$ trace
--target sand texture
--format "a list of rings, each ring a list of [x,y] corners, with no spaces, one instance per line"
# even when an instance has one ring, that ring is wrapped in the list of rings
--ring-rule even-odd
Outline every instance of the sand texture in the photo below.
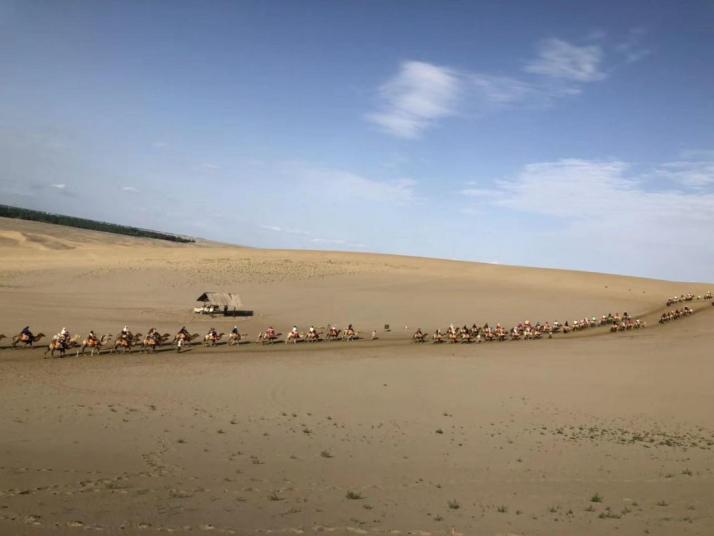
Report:
[[[620,276],[379,255],[261,250],[207,243],[181,245],[0,218],[0,333],[10,337],[28,323],[36,333],[54,334],[65,326],[73,333],[117,333],[124,325],[143,334],[151,327],[173,334],[183,325],[202,335],[212,326],[225,333],[237,323],[249,343],[208,348],[196,344],[178,355],[171,346],[150,355],[139,352],[45,359],[46,338],[34,349],[9,349],[9,337],[0,342],[0,534],[192,534],[563,535],[714,535],[714,310],[709,299],[690,302],[695,314],[660,326],[657,321],[667,297],[689,292],[702,296],[713,284],[669,282]],[[413,344],[410,333],[454,324],[561,321],[625,311],[648,322],[648,328],[614,333],[603,327],[541,340],[475,344]],[[284,334],[293,326],[323,326],[354,324],[364,338],[360,341],[258,345],[254,336],[270,324]],[[197,296],[206,290],[237,291],[256,316],[234,319],[200,317],[191,312]],[[380,339],[367,340],[374,329]]]

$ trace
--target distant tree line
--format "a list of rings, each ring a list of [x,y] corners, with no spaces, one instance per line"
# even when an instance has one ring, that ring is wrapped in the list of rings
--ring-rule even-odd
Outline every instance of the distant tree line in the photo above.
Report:
[[[124,235],[146,238],[165,240],[174,242],[187,243],[195,242],[194,239],[177,235],[110,223],[68,216],[4,205],[0,204],[0,217],[19,219],[42,222],[78,228]]]

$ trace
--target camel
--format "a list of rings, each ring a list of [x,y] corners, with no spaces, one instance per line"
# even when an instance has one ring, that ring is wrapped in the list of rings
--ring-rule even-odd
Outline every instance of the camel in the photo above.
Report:
[[[174,337],[172,343],[177,345],[176,346],[179,353],[182,347],[191,344],[193,340],[199,338],[200,335],[197,333],[187,334],[183,332],[178,332]]]
[[[326,340],[331,341],[339,340],[341,337],[341,330],[336,328],[337,327],[330,327],[328,331],[326,336]]]
[[[454,328],[450,326],[447,330],[447,337],[449,341],[449,343],[456,343],[458,340],[459,333],[460,329],[458,328]]]
[[[138,333],[134,335],[129,333],[124,337],[120,337],[115,340],[113,351],[114,352],[121,348],[123,353],[131,352],[132,348],[137,341],[141,340],[142,334]]]
[[[204,345],[207,346],[216,346],[217,344],[221,339],[224,335],[224,333],[217,333],[214,335],[213,333],[209,333],[204,336]]]
[[[279,337],[283,334],[277,332],[271,328],[267,330],[260,332],[257,338],[257,342],[264,344],[270,344],[278,341]]]
[[[27,346],[32,347],[35,342],[37,342],[45,336],[42,332],[32,337],[23,336],[20,334],[13,336],[12,343],[12,347],[15,348],[19,343],[24,344],[26,348]]]
[[[443,335],[439,328],[433,333],[432,338],[432,343],[436,344],[444,342]]]
[[[159,335],[157,331],[154,335],[148,335],[144,338],[143,343],[142,351],[147,352],[155,352],[157,348],[166,342],[170,337],[170,333],[166,333]]]
[[[321,333],[316,330],[308,330],[308,331],[304,336],[306,341],[309,342],[321,342],[320,334]]]
[[[343,331],[342,336],[342,340],[349,341],[355,340],[359,338],[359,332],[358,332],[352,328],[348,328]]]
[[[426,333],[423,333],[419,328],[412,336],[413,341],[416,343],[424,343],[426,340]]]
[[[239,345],[241,340],[241,334],[239,333],[231,333],[229,336],[228,340],[228,344],[232,346],[235,345]]]
[[[195,333],[186,335],[185,333],[179,332],[174,336],[173,342],[176,344],[177,352],[180,352],[184,345],[189,345],[190,347],[191,341],[199,337],[199,333]]]
[[[90,347],[90,356],[93,356],[96,351],[99,355],[101,352],[102,346],[109,343],[111,339],[112,335],[110,334],[103,334],[100,339],[84,339],[82,343],[80,348],[77,352],[77,356],[84,355],[85,349]]]
[[[290,331],[287,335],[285,339],[285,343],[287,344],[293,342],[291,343],[296,343],[305,340],[305,335],[296,331]]]
[[[46,358],[48,353],[51,355],[49,356],[54,358],[55,351],[60,353],[60,357],[64,357],[66,352],[70,345],[57,337],[53,337],[44,353],[44,357]]]

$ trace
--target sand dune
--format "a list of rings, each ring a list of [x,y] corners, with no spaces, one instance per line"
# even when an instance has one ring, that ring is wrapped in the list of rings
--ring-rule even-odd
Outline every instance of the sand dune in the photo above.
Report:
[[[669,295],[706,292],[712,286],[608,275],[378,255],[250,249],[211,243],[177,244],[0,219],[0,332],[9,335],[28,323],[37,331],[116,332],[125,324],[144,333],[149,326],[173,332],[183,323],[202,334],[211,324],[225,332],[234,321],[195,317],[190,310],[197,295],[208,289],[238,291],[256,316],[236,320],[250,336],[270,324],[280,329],[351,322],[362,331],[379,330],[380,341],[293,346],[196,349],[178,355],[171,352],[44,360],[41,350],[0,350],[0,457],[0,534],[160,533],[285,534],[661,534],[714,534],[714,431],[711,344],[714,322],[714,307],[699,301],[694,316],[636,332],[483,345],[413,345],[407,337],[417,325],[427,330],[455,323],[563,320],[623,311],[654,318]]]

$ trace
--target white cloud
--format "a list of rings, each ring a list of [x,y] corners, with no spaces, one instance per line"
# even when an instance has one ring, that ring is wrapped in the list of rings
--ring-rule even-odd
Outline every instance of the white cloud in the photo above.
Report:
[[[634,63],[644,58],[652,53],[652,50],[642,45],[643,39],[647,32],[642,28],[633,28],[630,29],[626,38],[615,46],[615,50],[619,53],[623,55],[627,63]]]
[[[279,226],[271,225],[260,225],[259,227],[265,230],[276,232],[289,234],[294,235],[298,235],[309,236],[310,232],[299,229],[291,228],[284,228]]]
[[[50,186],[57,189],[61,190],[65,190],[67,186],[66,184],[51,184]]]
[[[471,91],[472,91],[483,100],[489,103],[506,106],[525,101],[533,97],[537,90],[532,84],[515,78],[502,76],[494,76],[482,73],[474,73],[466,76]]]
[[[506,76],[474,71],[461,70],[418,61],[406,61],[400,64],[398,72],[380,87],[381,106],[378,111],[367,115],[367,120],[377,125],[384,131],[397,137],[408,139],[419,138],[425,130],[435,125],[439,120],[455,116],[479,116],[489,112],[520,107],[546,107],[556,99],[581,94],[581,85],[603,79],[607,76],[601,69],[604,52],[599,44],[579,46],[557,38],[552,38],[539,42],[538,47],[538,56],[525,66],[524,71],[538,76],[532,77]]]
[[[314,167],[300,163],[287,165],[285,172],[305,182],[310,191],[315,191],[330,199],[337,200],[363,200],[393,204],[407,204],[416,200],[415,190],[416,182],[407,178],[403,178],[386,181],[380,181],[342,170]]]
[[[478,198],[489,197],[493,197],[495,194],[494,190],[482,188],[477,188],[469,187],[459,191],[460,194],[465,196]]]
[[[382,110],[368,115],[367,119],[389,133],[402,138],[416,138],[437,120],[454,114],[456,102],[460,88],[460,77],[450,68],[417,61],[406,61],[401,64],[399,72],[379,89],[383,103]]]
[[[577,46],[557,38],[550,38],[540,42],[538,46],[538,56],[524,68],[527,72],[548,77],[578,82],[591,82],[604,79],[606,75],[599,69],[603,56],[602,48],[598,45]]]
[[[334,239],[316,238],[312,238],[310,241],[317,244],[326,244],[339,245],[343,245],[347,243],[347,241],[339,239]]]
[[[566,228],[574,229],[584,241],[596,234],[600,239],[609,236],[617,242],[625,240],[634,245],[638,242],[655,240],[663,247],[669,243],[705,244],[709,241],[714,225],[714,195],[684,189],[653,190],[647,182],[647,175],[632,177],[627,175],[630,166],[620,161],[605,162],[571,159],[564,160],[526,165],[514,179],[499,182],[493,204],[498,207],[559,219]]]
[[[714,185],[714,159],[707,161],[678,161],[664,164],[655,170],[654,176],[674,183],[685,187],[701,189]]]
[[[130,186],[123,186],[121,189],[122,191],[132,193],[138,193],[139,191],[136,187]]]

